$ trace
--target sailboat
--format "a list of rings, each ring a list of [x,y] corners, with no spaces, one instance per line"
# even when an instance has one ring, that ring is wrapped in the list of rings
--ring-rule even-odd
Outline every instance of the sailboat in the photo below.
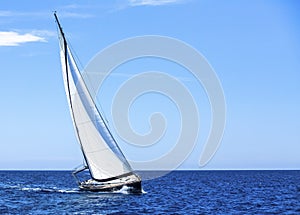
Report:
[[[75,132],[85,161],[82,167],[76,169],[73,173],[80,189],[90,191],[104,192],[117,191],[124,189],[132,193],[141,193],[142,189],[140,176],[134,172],[115,140],[89,92],[88,88],[77,66],[72,54],[55,11],[54,15],[58,29],[58,36],[60,43],[60,54],[62,69],[64,84],[70,111]],[[91,178],[86,180],[79,180],[78,173],[88,169]]]

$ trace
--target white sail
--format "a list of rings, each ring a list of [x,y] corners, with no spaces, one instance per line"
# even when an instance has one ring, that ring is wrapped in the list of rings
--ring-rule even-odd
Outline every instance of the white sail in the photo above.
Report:
[[[101,181],[109,180],[113,178],[129,174],[133,171],[120,150],[105,123],[88,91],[80,72],[77,67],[73,57],[65,39],[62,30],[59,31],[60,37],[60,52],[62,67],[65,88],[68,100],[74,127],[85,159],[93,179]]]

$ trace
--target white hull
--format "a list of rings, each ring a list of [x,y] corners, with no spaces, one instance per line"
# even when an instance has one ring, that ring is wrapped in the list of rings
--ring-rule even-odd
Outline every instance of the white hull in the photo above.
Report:
[[[141,182],[141,180],[134,175],[131,175],[111,180],[103,182],[92,179],[87,180],[79,183],[79,188],[83,190],[98,192],[100,191],[107,192],[118,191],[122,189],[122,188],[126,186],[129,192],[132,193],[142,193]]]

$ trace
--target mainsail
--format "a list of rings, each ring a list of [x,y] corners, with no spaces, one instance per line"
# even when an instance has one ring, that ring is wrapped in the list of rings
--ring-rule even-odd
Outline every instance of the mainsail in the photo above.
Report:
[[[90,94],[78,68],[73,57],[57,17],[54,13],[58,27],[60,46],[60,54],[63,74],[63,78],[71,115],[78,141],[80,143],[81,149],[90,172],[93,179],[99,181],[107,181],[129,175],[135,175],[126,159],[115,141],[97,108]]]

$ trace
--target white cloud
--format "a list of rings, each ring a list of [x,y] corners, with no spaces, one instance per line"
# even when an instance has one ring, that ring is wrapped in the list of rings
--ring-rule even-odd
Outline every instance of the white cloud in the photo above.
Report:
[[[0,33],[0,46],[18,46],[21,44],[31,42],[46,42],[45,38],[28,33],[24,34],[19,34],[18,32],[8,31],[3,31],[1,32]]]
[[[131,6],[146,6],[144,5],[156,6],[170,4],[182,3],[184,1],[182,0],[129,0],[130,7]]]

